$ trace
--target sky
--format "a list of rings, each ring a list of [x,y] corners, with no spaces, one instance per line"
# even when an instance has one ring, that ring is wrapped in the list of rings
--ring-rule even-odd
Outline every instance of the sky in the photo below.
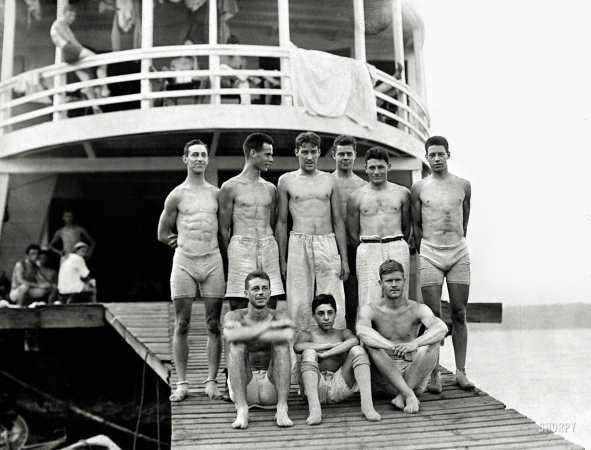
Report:
[[[431,116],[431,133],[445,136],[450,144],[449,172],[471,181],[472,199],[468,238],[472,265],[471,302],[501,302],[505,305],[591,302],[591,106],[591,0],[415,0],[425,24],[424,56],[428,106]]]

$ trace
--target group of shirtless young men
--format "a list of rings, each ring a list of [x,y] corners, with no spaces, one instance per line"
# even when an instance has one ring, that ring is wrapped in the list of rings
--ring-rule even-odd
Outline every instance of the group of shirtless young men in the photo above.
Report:
[[[259,132],[249,135],[244,143],[245,165],[242,172],[218,188],[204,180],[209,148],[197,139],[186,144],[183,159],[188,171],[186,180],[168,195],[159,224],[158,239],[175,249],[171,278],[171,294],[176,314],[173,351],[179,381],[170,401],[182,401],[187,395],[188,334],[193,299],[203,298],[206,313],[208,374],[204,390],[211,399],[221,399],[217,378],[222,348],[220,320],[223,298],[229,298],[231,309],[224,318],[223,336],[226,343],[229,395],[238,409],[233,428],[247,428],[249,406],[277,406],[276,422],[280,426],[293,426],[288,414],[287,400],[293,372],[300,375],[301,392],[309,399],[308,425],[321,423],[321,403],[337,403],[360,391],[362,413],[371,421],[381,420],[372,403],[372,393],[393,396],[392,404],[408,413],[418,413],[420,403],[416,396],[425,391],[442,392],[438,361],[440,343],[449,329],[439,318],[443,280],[447,278],[452,314],[457,384],[464,389],[475,389],[465,376],[467,331],[465,313],[468,299],[470,272],[466,236],[470,206],[470,183],[449,173],[446,165],[450,155],[446,139],[436,135],[425,142],[426,158],[433,174],[413,185],[411,191],[388,181],[389,153],[381,147],[371,148],[364,157],[369,184],[353,173],[357,142],[350,136],[337,136],[331,150],[337,166],[334,174],[317,170],[321,138],[311,131],[297,136],[295,152],[300,169],[280,176],[277,188],[259,176],[273,163],[273,139]],[[409,247],[411,228],[420,258],[420,285],[425,305],[408,299]],[[287,311],[275,311],[276,297],[286,293]],[[356,264],[357,281],[349,264]],[[293,223],[288,237],[289,215]],[[295,353],[302,356],[297,365]]]

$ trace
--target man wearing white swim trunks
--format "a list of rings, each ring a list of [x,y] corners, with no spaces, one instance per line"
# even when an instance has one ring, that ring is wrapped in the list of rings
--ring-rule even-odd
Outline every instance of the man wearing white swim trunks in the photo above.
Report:
[[[195,298],[202,298],[204,303],[208,338],[207,343],[208,377],[205,383],[205,391],[210,399],[222,399],[216,383],[222,348],[220,326],[220,319],[225,286],[222,259],[218,245],[218,201],[219,189],[208,183],[204,176],[208,161],[208,147],[199,140],[192,140],[185,145],[183,161],[187,166],[187,179],[167,196],[158,227],[158,240],[175,249],[171,278],[171,294],[175,310],[175,325],[173,339],[173,354],[178,377],[177,388],[170,398],[171,401],[181,401],[187,396],[189,388],[186,378],[188,355],[188,336],[193,302]],[[172,232],[175,225],[178,235]]]
[[[248,274],[244,282],[245,293],[249,302],[247,308],[228,312],[224,319],[224,336],[228,344],[228,365],[229,371],[228,384],[230,397],[237,409],[237,417],[231,427],[238,429],[247,428],[249,423],[249,408],[253,406],[278,408],[274,419],[279,427],[291,427],[293,423],[288,416],[288,399],[290,384],[291,361],[290,346],[294,336],[293,324],[286,312],[271,310],[268,306],[272,285],[268,275],[262,271],[255,271]]]
[[[297,332],[308,330],[312,324],[311,303],[315,295],[322,293],[331,294],[335,297],[338,309],[335,324],[336,328],[345,328],[345,306],[343,280],[347,279],[349,272],[347,257],[346,232],[341,212],[340,198],[336,179],[331,174],[319,171],[317,165],[320,154],[320,137],[312,132],[305,132],[297,136],[295,153],[299,160],[300,169],[281,176],[278,183],[278,214],[276,232],[279,247],[281,272],[286,279],[287,307]],[[289,239],[289,254],[287,259],[288,242],[287,233],[288,214],[292,214],[293,226]]]
[[[248,136],[243,145],[245,164],[243,171],[223,184],[220,191],[219,205],[220,248],[228,268],[226,296],[230,301],[231,309],[245,308],[248,303],[244,290],[244,280],[249,273],[255,270],[263,270],[270,276],[272,289],[269,307],[275,309],[278,295],[284,294],[279,265],[278,247],[273,234],[276,218],[277,190],[273,184],[262,179],[260,175],[261,171],[267,171],[273,160],[273,139],[264,133],[253,133]]]
[[[348,329],[335,329],[333,326],[336,314],[336,303],[334,297],[329,294],[320,294],[314,298],[311,308],[313,316],[318,326],[315,330],[300,333],[294,347],[295,352],[302,354],[301,371],[301,392],[307,397],[310,415],[306,421],[310,425],[315,425],[321,423],[321,404],[339,403],[348,398],[356,392],[360,392],[362,412],[368,421],[379,421],[382,417],[374,410],[371,389],[371,379],[369,358],[365,350],[360,346],[357,337]]]
[[[450,157],[448,141],[442,136],[432,136],[425,142],[426,158],[433,174],[413,184],[411,191],[411,205],[415,245],[420,254],[420,282],[423,299],[437,317],[441,317],[441,296],[444,277],[447,282],[450,299],[452,326],[452,340],[454,349],[456,368],[456,383],[464,390],[474,390],[475,386],[466,378],[465,369],[467,342],[466,307],[468,302],[470,278],[470,262],[466,240],[467,230],[470,211],[471,187],[469,182],[449,173],[447,161]],[[440,393],[442,389],[438,364],[432,373],[428,388],[429,392]]]
[[[385,260],[393,259],[401,263],[406,273],[410,272],[410,254],[407,242],[410,235],[411,220],[410,213],[410,193],[407,188],[388,181],[388,171],[390,167],[388,151],[381,147],[372,147],[365,155],[365,167],[370,183],[352,193],[348,203],[348,229],[352,242],[358,246],[356,263],[359,283],[359,306],[381,300],[381,287],[379,283],[379,267]],[[404,294],[408,298],[408,283],[405,283]]]

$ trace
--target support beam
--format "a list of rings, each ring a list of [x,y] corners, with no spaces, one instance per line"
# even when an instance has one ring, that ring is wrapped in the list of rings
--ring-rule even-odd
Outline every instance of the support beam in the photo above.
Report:
[[[392,12],[394,48],[395,67],[400,63],[401,69],[400,82],[406,83],[404,48],[402,13],[402,9],[401,0],[392,0]],[[407,95],[399,91],[398,96],[398,100],[406,105],[407,103]],[[400,113],[403,118],[408,121],[408,112],[403,109]],[[398,127],[406,130],[403,124]]]
[[[422,168],[418,168],[420,169],[412,170],[411,174],[411,178],[412,184],[413,184],[421,180],[422,178]]]
[[[57,7],[56,20],[63,17],[64,8],[69,4],[69,0],[57,0]],[[60,87],[66,85],[66,74],[59,74],[54,77],[54,87]],[[53,95],[53,105],[56,107],[64,103],[65,103],[65,93],[62,93]],[[58,111],[53,113],[53,121],[58,121],[67,117],[67,112],[63,111]],[[63,63],[61,50],[56,46],[55,55],[55,64]]]
[[[0,236],[1,236],[8,199],[9,173],[0,173]]]
[[[2,50],[1,81],[7,80],[13,76],[14,52],[16,24],[16,0],[5,0],[4,7],[4,28]],[[12,100],[12,89],[1,94],[0,103],[6,103]],[[11,117],[11,110],[7,109],[0,112],[0,124]],[[0,136],[5,131],[11,131],[7,129],[0,128]]]
[[[364,0],[353,0],[354,16],[354,47],[355,59],[366,62],[366,54],[365,31],[364,2]]]
[[[84,141],[83,140],[82,145],[86,154],[89,159],[96,159],[96,155],[92,146],[92,144],[88,141]]]
[[[209,45],[218,45],[218,19],[217,0],[209,0]],[[211,54],[209,57],[209,69],[215,71],[219,70],[220,62],[220,56]],[[210,76],[210,84],[214,90],[220,89],[221,81],[220,76]],[[221,104],[221,95],[212,95],[211,104],[215,104],[217,105]]]
[[[417,88],[416,90],[425,104],[427,103],[426,92],[425,76],[425,72],[423,50],[423,44],[424,40],[423,35],[423,30],[420,28],[415,28],[413,31],[413,47],[415,58],[415,66],[417,82]]]
[[[289,15],[289,0],[278,0],[278,20],[279,42],[279,46],[285,48],[291,48]],[[281,58],[280,63],[280,69],[282,73],[291,74],[290,59],[288,58]],[[294,96],[282,96],[282,105],[292,106],[295,102]],[[284,83],[284,89],[291,91],[292,87],[292,82],[290,77],[283,78],[282,83]]]
[[[151,49],[153,45],[154,17],[154,7],[153,0],[142,0],[141,40],[141,49],[146,50]],[[141,79],[141,93],[144,95],[150,94],[151,90],[150,79]],[[142,59],[141,64],[141,74],[148,74],[152,65],[152,59]],[[141,109],[149,109],[151,105],[151,100],[146,99],[141,101]]]

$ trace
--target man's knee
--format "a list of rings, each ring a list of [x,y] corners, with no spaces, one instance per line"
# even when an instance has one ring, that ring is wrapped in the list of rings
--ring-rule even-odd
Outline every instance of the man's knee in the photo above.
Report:
[[[234,356],[245,355],[247,352],[247,347],[245,343],[241,342],[231,342],[228,344],[228,348],[229,354]]]
[[[175,332],[178,334],[184,335],[188,334],[190,327],[190,321],[186,319],[182,318],[178,318],[176,322],[175,327]]]
[[[453,309],[451,313],[451,318],[453,322],[460,323],[466,323],[466,309],[464,308],[456,308],[458,309]]]
[[[317,374],[320,378],[320,373],[318,363],[314,358],[314,360],[306,359],[302,359],[301,363],[300,364],[300,374],[302,375],[306,372],[313,372]]]
[[[207,318],[207,328],[208,332],[217,335],[221,334],[220,333],[220,324],[219,320],[215,317],[211,317]]]
[[[369,356],[364,349],[359,346],[355,346],[350,350],[353,356],[352,361],[352,368],[354,369],[360,366],[365,365],[370,366]],[[358,348],[360,350],[353,350]]]
[[[307,349],[302,352],[302,361],[317,361],[317,354],[316,350],[312,349]]]
[[[365,349],[359,345],[354,345],[349,351],[350,354],[354,357],[358,355],[367,355],[367,353]]]

